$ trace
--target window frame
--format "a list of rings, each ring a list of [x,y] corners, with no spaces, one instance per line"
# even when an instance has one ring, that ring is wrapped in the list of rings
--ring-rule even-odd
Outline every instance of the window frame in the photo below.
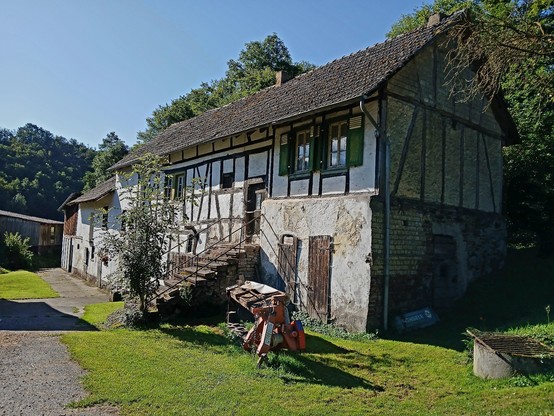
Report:
[[[323,148],[325,153],[322,155],[324,163],[323,162],[322,171],[342,171],[348,169],[347,148],[348,150],[348,127],[349,117],[341,117],[329,120],[325,124],[324,144]],[[333,138],[331,136],[332,129],[334,125],[338,125],[338,140],[344,136],[340,136],[340,126],[344,124],[346,125],[346,130],[344,154],[344,163],[331,165],[332,151],[332,142]],[[340,159],[340,150],[338,150],[337,159]],[[340,139],[338,143],[340,146]]]
[[[173,200],[182,200],[184,199],[185,187],[185,175],[183,174],[177,174],[175,175],[174,176],[174,191],[175,189],[174,196]],[[181,188],[180,190],[178,189]]]

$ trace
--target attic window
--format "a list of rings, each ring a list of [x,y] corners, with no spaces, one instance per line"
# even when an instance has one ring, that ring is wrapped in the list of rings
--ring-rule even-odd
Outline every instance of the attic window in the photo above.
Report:
[[[223,189],[227,189],[232,188],[234,180],[234,173],[232,172],[227,172],[229,173],[224,173],[222,174],[221,183],[221,188]]]

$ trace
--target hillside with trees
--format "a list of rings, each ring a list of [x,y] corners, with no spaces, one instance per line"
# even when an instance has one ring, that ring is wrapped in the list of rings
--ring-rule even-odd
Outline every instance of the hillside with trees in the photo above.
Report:
[[[511,242],[518,244],[538,244],[542,255],[554,255],[554,0],[436,0],[432,3],[417,9],[411,14],[402,16],[392,27],[387,36],[392,37],[426,24],[429,15],[439,12],[449,14],[462,9],[468,9],[466,17],[460,26],[451,32],[449,41],[457,43],[456,54],[449,55],[450,91],[459,101],[470,98],[482,90],[490,97],[498,93],[503,94],[521,137],[521,143],[504,148],[505,176],[505,202],[504,211],[507,217]],[[470,80],[465,77],[467,65],[474,69],[474,75]]]
[[[5,129],[0,129],[0,209],[51,219],[63,219],[62,214],[56,210],[71,192],[80,191],[83,187],[83,178],[86,172],[91,169],[91,163],[97,151],[92,149],[74,139],[68,139],[55,135],[44,129],[30,123],[13,131]]]

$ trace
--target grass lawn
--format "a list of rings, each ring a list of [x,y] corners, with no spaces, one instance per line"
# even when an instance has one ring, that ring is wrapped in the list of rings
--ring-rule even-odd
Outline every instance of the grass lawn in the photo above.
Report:
[[[486,289],[492,280],[485,281],[480,288],[475,286],[463,302],[435,328],[407,335],[402,339],[382,339],[375,341],[350,341],[309,333],[307,341],[308,349],[304,354],[270,354],[270,367],[256,370],[256,358],[229,342],[220,327],[175,325],[165,324],[156,329],[140,330],[117,329],[108,331],[67,333],[62,337],[74,358],[88,371],[83,383],[91,395],[76,405],[83,406],[99,403],[108,403],[120,406],[122,415],[180,415],[184,414],[221,415],[303,414],[308,415],[330,414],[441,415],[550,415],[554,414],[554,375],[519,377],[503,380],[482,380],[472,375],[471,361],[463,350],[463,320],[458,315],[466,316],[466,323],[483,330],[501,327],[512,332],[538,335],[548,342],[554,341],[554,325],[546,322],[544,300],[554,292],[547,292],[552,286],[540,274],[519,274],[510,272],[520,285],[535,287],[535,298],[523,288],[506,302],[501,299],[513,290],[511,278],[503,274],[504,286],[494,298]],[[83,319],[97,325],[115,306],[90,305]],[[511,258],[511,262],[527,261],[527,253],[521,252]],[[552,263],[534,260],[545,267],[544,272],[552,270]],[[533,303],[527,308],[517,300],[520,296]],[[532,270],[539,271],[538,266],[530,264]],[[489,303],[478,303],[483,296]],[[496,309],[488,304],[498,302]]]
[[[21,270],[0,274],[0,298],[13,300],[20,299],[33,299],[54,298],[59,297],[59,294],[52,289],[48,283],[47,283],[34,273],[27,271]]]

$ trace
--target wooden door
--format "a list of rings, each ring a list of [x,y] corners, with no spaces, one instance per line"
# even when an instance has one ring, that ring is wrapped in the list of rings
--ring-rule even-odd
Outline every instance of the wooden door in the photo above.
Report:
[[[459,279],[458,266],[456,251],[456,242],[452,236],[438,235],[433,235],[433,278],[432,282],[433,298],[433,306],[438,309],[447,308],[463,293],[463,289],[461,279]]]
[[[244,219],[246,226],[247,241],[252,243],[252,236],[259,235],[260,227],[261,204],[264,198],[265,183],[263,181],[248,184],[247,186],[245,206],[245,212]]]
[[[311,236],[309,239],[309,268],[308,272],[307,309],[309,315],[320,320],[326,324],[330,313],[330,279],[332,244],[332,237],[323,235],[321,236]]]
[[[291,301],[295,304],[297,304],[299,299],[298,293],[297,268],[297,256],[298,238],[290,234],[285,234],[280,237],[279,248],[278,272],[285,284],[285,289]]]

